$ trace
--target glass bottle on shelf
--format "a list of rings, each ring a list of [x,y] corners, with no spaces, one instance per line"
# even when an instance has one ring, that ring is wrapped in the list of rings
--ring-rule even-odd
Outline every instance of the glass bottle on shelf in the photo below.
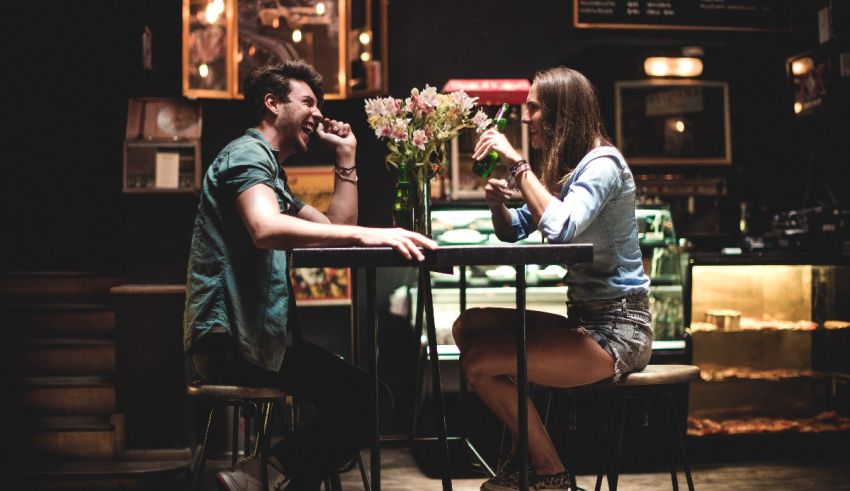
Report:
[[[748,204],[745,202],[740,202],[740,209],[739,230],[742,236],[747,236],[749,233],[749,217]]]
[[[494,150],[492,150],[480,160],[474,162],[472,168],[474,174],[482,178],[488,178],[492,173],[499,160],[499,154]],[[507,113],[510,108],[510,104],[504,103],[501,106],[493,120],[491,128],[494,128],[501,133],[507,125]]]
[[[415,219],[414,208],[414,201],[412,195],[414,191],[413,186],[410,180],[408,168],[406,162],[402,162],[399,166],[398,173],[398,178],[395,189],[395,195],[393,203],[393,222],[394,226],[410,230],[414,230]]]

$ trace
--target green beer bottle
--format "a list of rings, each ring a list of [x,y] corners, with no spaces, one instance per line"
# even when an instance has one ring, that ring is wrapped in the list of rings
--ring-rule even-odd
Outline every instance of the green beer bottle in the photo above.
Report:
[[[394,226],[410,230],[414,230],[414,204],[412,196],[413,190],[413,186],[409,178],[407,164],[403,161],[399,166],[398,178],[395,190],[395,196],[393,204],[393,220]]]
[[[499,160],[499,154],[494,150],[492,150],[480,160],[474,162],[472,168],[473,173],[478,176],[485,179],[490,176]],[[507,113],[510,108],[510,104],[503,103],[493,119],[492,127],[501,132],[505,129],[507,122]]]

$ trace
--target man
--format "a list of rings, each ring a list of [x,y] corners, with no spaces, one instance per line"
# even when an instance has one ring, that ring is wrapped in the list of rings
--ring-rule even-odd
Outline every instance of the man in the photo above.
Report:
[[[320,109],[323,99],[320,74],[303,61],[258,68],[247,77],[244,88],[246,103],[258,119],[257,125],[224,147],[205,174],[194,230],[187,275],[187,293],[184,320],[184,344],[200,376],[209,383],[279,387],[297,399],[314,404],[317,416],[271,449],[269,481],[288,490],[317,489],[325,476],[352,458],[369,440],[368,374],[300,338],[289,279],[286,250],[291,248],[352,245],[391,246],[406,258],[424,259],[419,247],[433,248],[437,245],[427,237],[401,229],[384,229],[357,227],[357,175],[355,167],[356,139],[348,124],[324,118]],[[327,216],[298,199],[289,189],[281,163],[292,154],[306,151],[312,135],[336,153],[334,192]],[[259,461],[248,457],[231,469],[217,474],[221,489],[245,491],[261,488]],[[381,388],[382,416],[391,410],[391,397],[385,385]]]

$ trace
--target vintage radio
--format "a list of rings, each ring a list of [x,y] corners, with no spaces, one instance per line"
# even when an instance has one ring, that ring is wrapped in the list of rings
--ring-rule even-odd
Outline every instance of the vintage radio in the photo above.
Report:
[[[200,187],[201,156],[200,151],[200,141],[202,121],[201,107],[198,102],[167,98],[131,98],[129,102],[124,150],[123,192],[130,193],[170,192],[196,192]]]

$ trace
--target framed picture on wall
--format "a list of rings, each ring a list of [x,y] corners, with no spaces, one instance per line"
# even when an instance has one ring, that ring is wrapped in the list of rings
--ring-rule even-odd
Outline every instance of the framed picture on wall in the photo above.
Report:
[[[334,174],[332,165],[326,166],[289,166],[283,167],[287,177],[287,182],[293,192],[305,202],[323,213],[327,213],[333,193],[334,185]]]
[[[630,164],[639,165],[730,165],[732,158],[728,84],[722,81],[651,79],[650,80],[620,81],[615,83],[616,142]]]
[[[296,300],[299,305],[348,305],[351,301],[351,274],[349,268],[292,268],[292,281]],[[294,193],[305,202],[323,213],[327,212],[333,195],[334,181],[333,166],[288,166],[284,168],[287,176],[287,183]]]
[[[292,268],[291,273],[292,283],[297,304],[302,305],[349,305],[351,301],[351,274],[349,268],[326,268]]]

